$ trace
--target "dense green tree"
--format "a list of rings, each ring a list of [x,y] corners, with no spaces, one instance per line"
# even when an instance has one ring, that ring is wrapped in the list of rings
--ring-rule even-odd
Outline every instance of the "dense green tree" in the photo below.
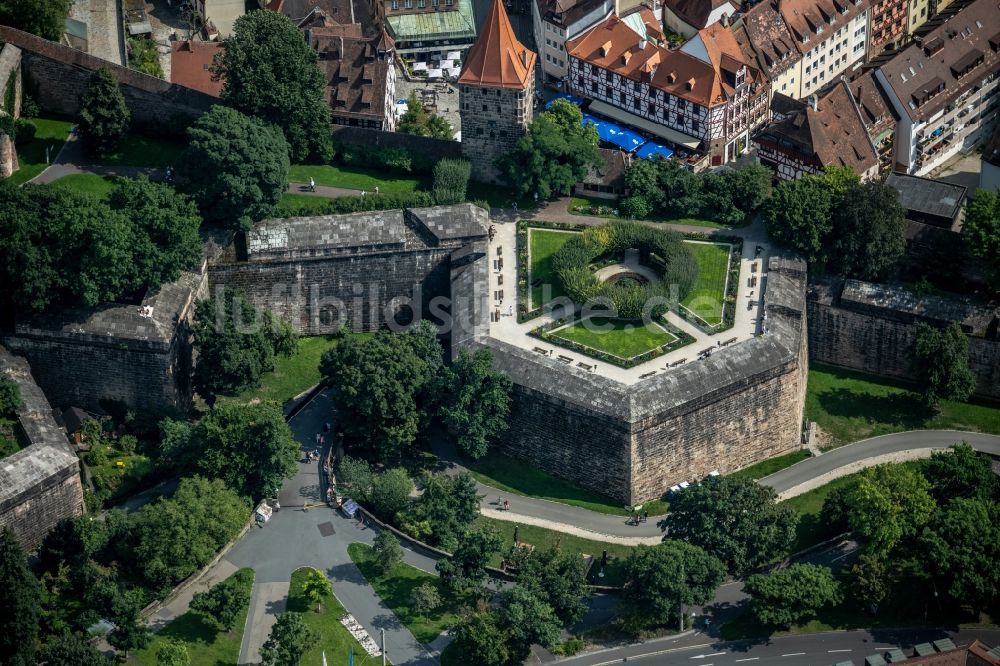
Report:
[[[232,631],[235,627],[243,610],[249,601],[253,578],[252,573],[240,570],[225,580],[213,585],[208,591],[195,594],[190,605],[191,609],[199,613],[205,621],[223,631]]]
[[[258,10],[246,14],[235,21],[231,36],[225,40],[225,49],[213,70],[224,82],[221,97],[226,104],[246,114],[278,126],[284,134],[292,161],[297,162],[312,160],[323,163],[333,158],[330,106],[324,99],[326,84],[325,76],[317,64],[318,57],[291,19],[277,12]]]
[[[774,491],[747,478],[717,476],[708,478],[676,495],[671,501],[671,511],[660,524],[669,539],[680,539],[700,547],[723,561],[731,574],[739,576],[788,552],[789,545],[793,542],[798,515],[793,509],[777,503]]]
[[[839,272],[847,276],[867,280],[885,280],[896,266],[905,249],[904,226],[905,212],[900,203],[897,190],[879,181],[866,181],[851,185],[841,198],[832,215],[835,266]]]
[[[771,194],[771,182],[773,174],[769,168],[763,165],[754,163],[735,169],[700,176],[703,192],[700,197],[700,215],[723,224],[738,225],[744,223],[748,215],[762,206]]]
[[[920,543],[925,566],[935,577],[946,581],[948,594],[957,602],[971,604],[977,612],[1000,598],[1000,542],[1000,504],[984,498],[959,498],[953,500],[936,512],[924,530]]]
[[[156,652],[157,666],[190,666],[191,660],[186,645],[178,640],[168,640],[158,647]]]
[[[152,637],[152,632],[141,613],[147,602],[146,594],[139,588],[125,589],[116,594],[111,602],[111,611],[109,619],[115,627],[107,637],[108,643],[116,649],[124,652],[126,659],[130,650],[141,649],[148,645]]]
[[[287,612],[278,616],[269,636],[260,651],[263,666],[298,666],[302,655],[318,641],[318,636],[308,627],[301,613]]]
[[[418,408],[419,395],[436,374],[440,361],[434,362],[421,352],[426,342],[420,334],[397,334],[382,330],[371,336],[348,336],[335,347],[325,352],[321,360],[320,370],[332,387],[334,404],[344,431],[349,440],[384,461],[398,458],[415,440],[421,424],[421,414]]]
[[[921,463],[921,472],[931,485],[931,494],[940,505],[954,498],[978,498],[986,500],[997,497],[1000,493],[1000,479],[993,472],[989,456],[978,453],[965,442],[953,445],[944,451],[936,451]]]
[[[599,166],[601,161],[596,130],[590,123],[581,128],[582,114],[579,108],[563,100],[557,100],[549,109],[539,114],[530,126],[526,135],[520,138],[512,150],[497,160],[496,166],[507,183],[522,195],[534,193],[546,199],[555,194],[567,194],[574,185],[582,180],[590,168]]]
[[[964,223],[962,229],[966,244],[972,254],[984,260],[992,271],[995,278],[993,284],[995,289],[1000,282],[1000,190],[994,191],[983,189],[977,189],[966,207]]]
[[[507,429],[512,382],[506,374],[494,369],[492,354],[487,350],[481,350],[471,354],[463,350],[452,366],[443,372],[444,396],[442,400],[441,414],[449,433],[462,453],[473,459],[484,456],[493,440]]]
[[[107,67],[101,67],[93,72],[89,79],[87,91],[82,96],[78,127],[79,135],[86,149],[91,153],[99,156],[109,154],[128,133],[131,120],[131,114],[126,104],[117,80]]]
[[[744,589],[751,597],[751,610],[762,624],[788,626],[811,620],[820,609],[840,603],[843,597],[840,587],[829,568],[805,563],[796,563],[768,574],[751,575],[744,584]]]
[[[195,307],[195,318],[193,326],[193,347],[199,354],[194,376],[195,385],[200,394],[210,399],[219,394],[234,395],[260,386],[263,374],[274,369],[275,358],[279,356],[292,357],[298,346],[298,334],[288,321],[266,309],[254,307],[242,292],[227,290],[217,290],[215,298],[200,300]]]
[[[969,365],[968,346],[968,339],[957,322],[952,322],[946,329],[937,329],[923,322],[918,323],[911,353],[913,365],[921,391],[924,404],[930,408],[936,410],[941,400],[966,401],[976,389],[976,379]]]
[[[850,527],[865,539],[869,552],[881,557],[887,556],[903,538],[915,537],[934,511],[935,503],[929,492],[930,484],[920,473],[906,466],[895,464],[884,464],[862,470],[850,495],[851,512],[849,518]]]
[[[467,160],[457,159],[442,159],[435,164],[433,170],[433,189],[435,201],[438,205],[455,204],[466,201],[468,184],[471,176],[471,164]]]
[[[230,403],[218,405],[198,422],[193,435],[199,453],[197,465],[205,475],[221,479],[240,496],[249,497],[255,501],[276,494],[283,480],[294,475],[301,449],[293,437],[281,410],[276,403],[267,403],[245,404]]]
[[[854,486],[846,485],[834,488],[828,495],[823,503],[820,514],[820,523],[830,535],[837,534],[849,531],[850,501],[850,497]]]
[[[428,615],[441,606],[442,601],[440,593],[436,584],[431,582],[425,582],[413,589],[410,596],[410,605],[414,612],[419,615]]]
[[[10,26],[39,36],[51,41],[60,41],[65,30],[65,20],[72,5],[72,0],[0,0],[0,24]]]
[[[850,570],[854,577],[852,588],[854,595],[859,601],[872,609],[873,614],[877,614],[878,609],[881,604],[888,596],[891,589],[893,569],[886,560],[870,553],[862,553]]]
[[[503,542],[500,533],[489,527],[482,527],[465,533],[451,557],[439,560],[436,565],[436,569],[440,575],[445,585],[455,593],[465,593],[479,588],[487,574],[486,568],[492,556],[500,551]]]
[[[678,623],[681,604],[704,604],[711,600],[725,576],[725,567],[719,559],[696,546],[681,541],[667,540],[655,546],[638,545],[629,555],[624,564],[625,585],[623,595],[629,607],[629,617],[636,622],[652,626]]]
[[[532,591],[519,585],[515,585],[501,593],[499,606],[496,612],[499,625],[507,635],[507,645],[508,659],[515,664],[521,664],[530,654],[531,645],[535,644],[550,647],[559,640],[561,625],[559,619],[549,604]]]
[[[203,115],[188,129],[189,145],[178,161],[177,176],[178,185],[193,197],[206,220],[248,230],[253,223],[271,215],[288,185],[289,158],[287,145],[280,129],[227,107],[213,106],[209,112]]]
[[[160,499],[143,507],[134,518],[135,531],[134,560],[153,589],[166,590],[209,562],[220,548],[238,534],[248,519],[250,507],[237,494],[218,479],[211,480],[198,477],[190,477],[181,480],[173,496]]]
[[[201,258],[202,244],[198,232],[201,222],[197,207],[191,199],[163,183],[154,183],[143,177],[118,179],[107,199],[111,207],[123,214],[135,232],[131,247],[132,260],[137,284],[158,285],[177,280],[181,270],[195,268]]]
[[[401,518],[403,526],[410,534],[450,552],[455,549],[461,536],[479,515],[480,497],[477,493],[476,481],[466,472],[454,476],[442,473],[424,476],[421,496]]]
[[[391,521],[397,513],[406,509],[410,502],[410,496],[415,486],[404,468],[393,468],[379,474],[373,480],[372,488],[369,498],[372,508],[380,517]]]
[[[31,666],[35,665],[36,644],[38,637],[40,606],[40,588],[37,580],[28,567],[25,553],[10,530],[5,527],[0,531],[0,607],[3,611],[0,615],[0,663],[12,666]]]
[[[454,138],[454,131],[445,118],[427,110],[417,97],[415,92],[411,92],[407,102],[407,111],[401,116],[397,125],[396,131],[401,133],[450,140]]]
[[[368,499],[372,490],[374,476],[369,463],[362,459],[344,455],[341,459],[336,470],[336,480],[337,486],[350,496],[359,501],[364,502]]]
[[[156,42],[144,37],[127,37],[126,44],[128,67],[132,69],[160,79],[166,79],[161,65]]]
[[[50,640],[43,648],[40,653],[40,661],[53,666],[112,666],[116,663],[100,652],[88,641],[78,636],[67,633],[64,633]]]
[[[374,541],[373,548],[375,558],[375,562],[382,575],[388,576],[403,559],[403,553],[399,541],[391,531],[383,530],[376,537]]]
[[[305,575],[305,579],[302,584],[302,592],[317,608],[317,613],[322,611],[321,604],[322,600],[333,593],[332,583],[327,576],[317,569],[310,568]]]
[[[765,215],[768,237],[799,252],[806,260],[812,269],[822,272],[830,258],[830,238],[833,228],[830,216],[836,199],[821,178],[806,176],[800,179],[783,181],[774,190],[773,195],[765,209]]]
[[[508,634],[500,627],[496,614],[489,612],[478,612],[461,620],[452,632],[454,636],[454,653],[459,664],[482,666],[506,666],[511,660],[508,650]]]
[[[159,454],[157,458],[157,462],[160,466],[182,468],[193,463],[197,452],[193,450],[194,441],[192,436],[193,425],[190,421],[174,419],[168,417],[161,420],[158,425],[159,435]]]
[[[17,409],[21,407],[22,401],[19,385],[13,380],[5,375],[0,375],[0,416],[5,416],[9,417],[15,414]]]
[[[551,606],[563,626],[570,626],[582,618],[588,608],[586,602],[589,592],[584,563],[578,554],[562,550],[557,546],[544,551],[519,549],[520,558],[516,561],[517,581],[518,585],[530,591]]]
[[[101,520],[94,520],[92,516],[82,516],[62,519],[48,532],[39,549],[39,564],[42,572],[56,572],[59,566],[64,564],[76,571],[96,555],[106,544],[109,538],[106,522]]]

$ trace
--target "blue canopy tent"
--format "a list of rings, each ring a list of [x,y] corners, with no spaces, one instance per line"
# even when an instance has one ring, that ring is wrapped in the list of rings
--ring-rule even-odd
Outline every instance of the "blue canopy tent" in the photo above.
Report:
[[[584,100],[577,96],[566,93],[558,93],[551,98],[545,105],[546,109],[550,108],[554,102],[560,99],[564,99],[570,103],[579,107],[583,104]]]
[[[636,152],[636,156],[645,159],[650,159],[656,156],[661,156],[666,159],[673,155],[673,150],[655,142],[649,142],[644,145]]]
[[[645,142],[645,139],[633,131],[626,129],[608,121],[599,119],[589,114],[583,113],[582,125],[585,126],[588,122],[595,125],[599,137],[603,142],[611,143],[621,148],[627,152],[631,152],[635,150]]]

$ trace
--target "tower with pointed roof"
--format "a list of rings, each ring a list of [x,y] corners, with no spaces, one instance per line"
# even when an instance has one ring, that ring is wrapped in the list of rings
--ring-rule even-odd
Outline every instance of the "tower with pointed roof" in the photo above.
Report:
[[[531,120],[535,87],[535,74],[536,54],[521,44],[515,35],[501,0],[494,0],[476,43],[469,50],[459,79],[460,111],[462,130],[462,153],[472,163],[473,178],[486,182],[497,182],[498,172],[494,164],[497,158],[511,150],[519,138],[524,135]]]

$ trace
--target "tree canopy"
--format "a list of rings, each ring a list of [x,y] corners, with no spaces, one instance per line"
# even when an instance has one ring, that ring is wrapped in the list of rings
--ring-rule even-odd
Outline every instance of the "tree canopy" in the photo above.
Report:
[[[516,561],[516,580],[519,585],[538,597],[549,605],[563,626],[571,626],[583,617],[587,610],[586,598],[590,597],[583,560],[575,553],[562,550],[558,545],[543,551],[535,550],[518,549]]]
[[[451,557],[439,560],[435,566],[445,585],[455,593],[464,593],[478,588],[487,576],[486,568],[492,556],[500,551],[502,544],[502,536],[490,527],[482,527],[465,533]]]
[[[751,575],[744,584],[744,589],[751,597],[751,609],[762,624],[787,626],[804,622],[814,617],[819,609],[841,603],[843,596],[839,584],[828,567],[804,563],[796,563],[768,574]]]
[[[131,120],[131,114],[126,104],[118,82],[107,67],[101,67],[93,72],[90,77],[87,90],[82,97],[78,127],[79,135],[85,148],[91,153],[97,155],[104,155],[111,152],[127,134]]]
[[[90,643],[82,638],[68,633],[64,633],[50,640],[42,649],[40,655],[41,660],[49,664],[64,666],[113,666],[116,662],[107,657],[99,651]]]
[[[731,574],[739,576],[786,553],[793,542],[798,515],[792,508],[777,503],[774,491],[758,484],[752,479],[727,476],[710,477],[671,498],[671,511],[660,524],[669,539],[679,539],[698,546],[723,561]]]
[[[924,404],[932,409],[937,409],[941,399],[960,401],[966,401],[976,389],[976,379],[969,365],[968,346],[968,339],[957,322],[953,322],[943,330],[932,327],[921,321],[917,326],[916,333],[911,353],[914,368]]]
[[[198,355],[194,376],[195,388],[207,399],[212,400],[218,394],[234,395],[260,386],[263,373],[273,370],[276,356],[292,357],[298,346],[298,334],[288,321],[266,309],[254,307],[242,292],[224,290],[216,293],[215,298],[201,300],[195,306],[192,344]]]
[[[247,116],[234,109],[216,105],[188,128],[189,142],[177,165],[177,179],[179,187],[193,196],[206,220],[221,223],[246,230],[254,223],[270,215],[288,186],[289,159],[288,146],[280,130],[258,119]],[[288,19],[273,12],[257,12],[266,13]],[[297,40],[304,43],[296,30]]]
[[[561,623],[550,605],[542,598],[530,590],[519,585],[515,585],[500,594],[500,605],[496,612],[499,624],[507,636],[507,645],[508,659],[514,663],[521,664],[530,654],[531,645],[535,644],[550,647],[559,640]]]
[[[441,474],[426,474],[422,480],[423,491],[420,496],[400,518],[402,527],[408,533],[431,544],[450,551],[456,548],[462,535],[479,515],[479,497],[477,493],[475,480],[467,472],[455,475]]]
[[[442,418],[451,436],[462,453],[473,459],[477,459],[485,455],[492,441],[507,429],[512,382],[508,376],[494,369],[492,355],[488,350],[480,350],[471,355],[463,350],[451,366],[443,369],[444,396],[441,401]]]
[[[445,118],[427,110],[413,91],[407,100],[407,110],[400,118],[397,124],[396,131],[401,133],[450,140],[454,138],[454,131]]]
[[[307,625],[302,614],[293,612],[287,612],[279,615],[267,640],[262,647],[260,652],[263,666],[298,666],[303,654],[316,643],[319,637]]]
[[[496,613],[483,611],[464,617],[453,630],[454,640],[454,652],[460,664],[475,664],[481,666],[506,666],[511,660],[508,650],[507,635],[500,626]]]
[[[967,245],[972,254],[984,260],[993,273],[995,286],[1000,283],[1000,190],[994,191],[983,189],[977,189],[966,207],[962,231]]]
[[[198,422],[192,433],[193,447],[198,453],[196,464],[199,470],[207,476],[221,479],[241,497],[250,497],[254,502],[276,493],[284,479],[294,474],[300,453],[300,446],[294,439],[280,407],[276,403],[267,402],[256,404],[227,403],[216,406]]]
[[[921,472],[931,485],[931,493],[940,505],[956,498],[977,498],[987,500],[1000,497],[1000,479],[993,472],[990,459],[987,455],[978,453],[964,441],[943,451],[935,451],[930,458],[922,461]]]
[[[671,539],[655,546],[638,545],[630,554],[624,564],[625,587],[623,595],[629,606],[629,619],[647,625],[663,625],[674,624],[679,620],[680,604],[705,604],[713,598],[716,590],[725,576],[725,568],[720,560],[697,546]]]
[[[225,48],[213,71],[224,81],[221,97],[225,103],[241,112],[278,126],[285,135],[288,154],[294,162],[313,161],[324,163],[332,160],[331,110],[324,98],[326,83],[325,76],[317,64],[318,57],[291,19],[275,11],[258,10],[243,15],[235,21],[231,36],[225,40]]]
[[[65,20],[72,5],[72,0],[0,0],[0,24],[7,25],[39,36],[51,41],[60,41],[65,30]]]
[[[563,100],[557,100],[549,109],[539,114],[530,126],[526,135],[520,138],[514,148],[508,153],[498,158],[496,166],[508,184],[522,195],[534,193],[546,199],[555,194],[567,194],[574,185],[582,180],[590,168],[599,166],[601,162],[596,129],[590,124],[581,128],[582,114],[579,108]]]
[[[849,520],[850,527],[865,539],[869,552],[879,556],[887,556],[902,539],[916,536],[923,525],[928,521],[934,510],[935,503],[929,492],[930,484],[919,472],[902,465],[884,464],[862,470],[849,496],[850,513]]]
[[[0,616],[0,663],[16,666],[34,666],[39,625],[40,602],[38,581],[27,566],[26,555],[10,530],[5,527],[0,532],[0,608],[4,609]]]

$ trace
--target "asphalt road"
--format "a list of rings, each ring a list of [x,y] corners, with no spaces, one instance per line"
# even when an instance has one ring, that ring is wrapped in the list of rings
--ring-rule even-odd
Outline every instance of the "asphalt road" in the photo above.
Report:
[[[837,448],[817,457],[812,457],[760,480],[761,484],[770,486],[780,494],[817,478],[854,465],[869,458],[914,450],[946,448],[954,443],[966,441],[976,450],[1000,457],[1000,436],[960,431],[910,431],[872,438]]]
[[[886,629],[828,632],[817,634],[787,636],[757,641],[725,642],[713,642],[700,633],[677,638],[662,639],[628,647],[597,652],[563,661],[568,666],[606,666],[611,664],[636,662],[652,666],[735,666],[741,664],[747,666],[832,666],[840,662],[851,661],[856,666],[863,666],[865,657],[899,646],[909,655],[914,644],[949,637],[960,645],[977,638],[992,646],[1000,644],[1000,630],[965,630],[957,632],[939,629],[905,630]]]

